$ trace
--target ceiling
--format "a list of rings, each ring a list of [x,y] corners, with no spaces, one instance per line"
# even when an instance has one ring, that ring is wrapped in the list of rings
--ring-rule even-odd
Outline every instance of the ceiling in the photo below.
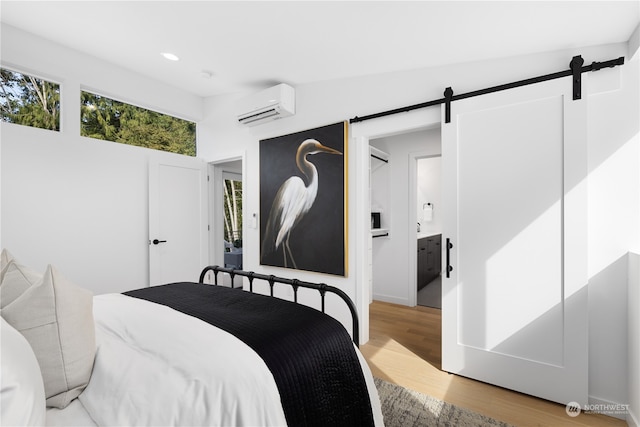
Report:
[[[611,43],[626,42],[640,21],[640,1],[504,1],[500,2],[478,1],[318,1],[256,1],[15,1],[1,0],[0,5],[0,21],[204,97],[225,93],[254,90],[283,82],[294,86],[312,82],[405,70]],[[176,62],[163,58],[160,52],[171,52],[181,59]]]

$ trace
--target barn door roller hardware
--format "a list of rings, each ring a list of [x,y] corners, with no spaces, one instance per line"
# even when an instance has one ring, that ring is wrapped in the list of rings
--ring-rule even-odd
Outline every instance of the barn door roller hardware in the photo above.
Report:
[[[491,93],[560,78],[572,76],[573,80],[573,100],[581,99],[581,74],[586,72],[595,71],[605,68],[610,68],[624,64],[624,56],[619,58],[603,62],[593,62],[589,65],[583,66],[584,61],[580,55],[573,57],[570,63],[570,68],[567,70],[545,75],[496,86],[462,94],[454,95],[451,87],[447,87],[442,98],[422,103],[364,116],[350,119],[350,124],[403,112],[408,112],[416,109],[445,104],[445,123],[449,123],[451,115],[451,103],[454,101]]]
[[[573,77],[573,100],[581,99],[581,74],[585,72],[597,71],[603,68],[612,68],[616,66],[624,64],[624,57],[622,57],[612,60],[604,62],[593,62],[587,66],[583,66],[584,61],[581,56],[574,56],[570,64]]]
[[[581,84],[582,66],[584,62],[581,56],[574,56],[570,63],[570,68],[572,72],[573,84],[573,100],[581,99]]]
[[[451,103],[453,95],[453,91],[451,87],[447,87],[444,92],[445,100],[445,122],[449,124],[451,117]]]

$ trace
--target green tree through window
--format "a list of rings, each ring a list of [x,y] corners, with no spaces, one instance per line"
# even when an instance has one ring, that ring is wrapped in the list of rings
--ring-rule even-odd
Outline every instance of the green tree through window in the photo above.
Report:
[[[33,76],[2,68],[0,72],[1,79],[0,96],[0,121],[57,131],[60,131],[60,85]]]
[[[224,210],[225,216],[224,220],[225,240],[233,244],[237,247],[242,247],[242,181],[238,181],[230,179],[224,179]]]
[[[81,91],[81,136],[105,140],[192,156],[196,156],[196,124],[188,121],[135,106],[85,91]]]

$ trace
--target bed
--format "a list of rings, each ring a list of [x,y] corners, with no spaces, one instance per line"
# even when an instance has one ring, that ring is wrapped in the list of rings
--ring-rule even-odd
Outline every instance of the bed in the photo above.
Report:
[[[15,275],[16,262],[4,259],[0,281],[0,308],[2,322],[2,425],[108,425],[205,425],[209,426],[328,425],[383,425],[379,401],[371,372],[357,347],[357,317],[353,317],[355,334],[353,340],[340,322],[313,308],[251,292],[216,285],[219,272],[248,277],[251,290],[255,279],[267,279],[273,291],[273,283],[284,283],[293,286],[296,300],[299,287],[316,289],[324,302],[325,293],[341,290],[329,286],[207,266],[197,283],[176,283],[115,294],[90,296],[90,309],[65,319],[58,314],[57,338],[62,341],[94,332],[94,342],[82,346],[94,349],[93,356],[84,353],[74,359],[68,355],[73,343],[61,349],[66,383],[62,390],[53,390],[45,374],[52,362],[43,359],[29,334],[33,325],[25,325],[20,302],[37,288],[49,288],[55,292],[40,292],[55,300],[56,311],[86,305],[87,295],[83,289],[64,290],[70,283],[50,266],[41,279],[23,268],[18,272],[30,284],[17,293],[4,284]],[[215,273],[215,284],[202,283],[206,272]],[[75,370],[88,371],[88,378],[74,380]],[[34,375],[34,359],[41,366],[42,376]],[[81,323],[79,329],[69,333],[69,324]],[[355,315],[353,303],[345,296],[351,312]],[[69,297],[74,303],[65,305],[63,300]]]

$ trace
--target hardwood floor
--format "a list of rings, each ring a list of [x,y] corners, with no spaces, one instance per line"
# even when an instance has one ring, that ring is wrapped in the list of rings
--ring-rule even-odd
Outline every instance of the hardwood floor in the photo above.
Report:
[[[567,416],[565,406],[441,371],[441,340],[440,336],[441,320],[440,310],[427,307],[408,307],[375,301],[370,306],[370,341],[360,348],[371,368],[373,375],[388,381],[517,426],[627,426],[626,421],[597,414],[581,414],[574,418]]]

